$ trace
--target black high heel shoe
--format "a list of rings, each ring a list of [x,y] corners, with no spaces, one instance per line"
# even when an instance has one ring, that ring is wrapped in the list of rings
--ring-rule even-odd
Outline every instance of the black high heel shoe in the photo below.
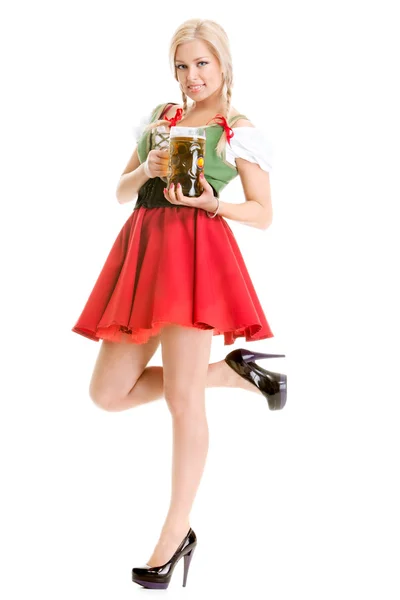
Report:
[[[180,558],[184,557],[184,564],[183,587],[186,586],[187,577],[190,564],[194,551],[197,545],[197,538],[191,527],[185,537],[169,561],[161,566],[154,566],[152,567],[147,564],[143,567],[134,567],[132,570],[132,580],[146,588],[157,589],[164,589],[168,588],[174,569]]]
[[[286,404],[287,392],[287,376],[284,374],[265,370],[253,362],[257,359],[276,357],[285,357],[285,355],[277,354],[267,354],[252,352],[245,349],[236,349],[229,353],[225,358],[225,362],[236,372],[243,378],[256,386],[267,399],[270,410],[278,410],[283,408]]]

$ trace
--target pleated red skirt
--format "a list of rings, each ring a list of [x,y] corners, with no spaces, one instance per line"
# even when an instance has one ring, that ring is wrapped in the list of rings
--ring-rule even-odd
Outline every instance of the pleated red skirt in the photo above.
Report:
[[[230,345],[240,336],[250,342],[273,337],[233,233],[225,219],[220,216],[210,219],[204,210],[190,207],[172,206],[152,208],[141,207],[134,210],[123,226],[112,247],[82,312],[72,330],[95,341],[102,339],[119,342],[124,332],[124,342],[142,344],[158,333],[165,324],[174,324],[202,329],[213,329],[213,335],[224,335],[224,345]]]

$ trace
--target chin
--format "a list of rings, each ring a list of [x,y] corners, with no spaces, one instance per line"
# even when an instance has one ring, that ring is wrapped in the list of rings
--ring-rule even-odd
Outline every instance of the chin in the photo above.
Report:
[[[209,96],[209,92],[203,88],[201,91],[202,92],[194,93],[189,90],[186,93],[187,96],[194,100],[195,100],[198,98],[204,98]]]

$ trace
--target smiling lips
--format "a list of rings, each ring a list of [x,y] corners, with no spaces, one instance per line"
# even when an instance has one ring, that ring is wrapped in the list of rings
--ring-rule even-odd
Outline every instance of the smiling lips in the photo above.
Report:
[[[195,92],[201,90],[204,85],[203,83],[202,85],[194,86],[189,86],[190,91]]]

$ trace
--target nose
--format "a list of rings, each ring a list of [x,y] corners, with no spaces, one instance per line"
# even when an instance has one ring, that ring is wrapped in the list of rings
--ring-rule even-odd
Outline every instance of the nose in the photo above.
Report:
[[[195,83],[198,79],[198,70],[196,65],[191,65],[193,66],[189,66],[187,70],[187,80],[189,83],[193,82]]]

